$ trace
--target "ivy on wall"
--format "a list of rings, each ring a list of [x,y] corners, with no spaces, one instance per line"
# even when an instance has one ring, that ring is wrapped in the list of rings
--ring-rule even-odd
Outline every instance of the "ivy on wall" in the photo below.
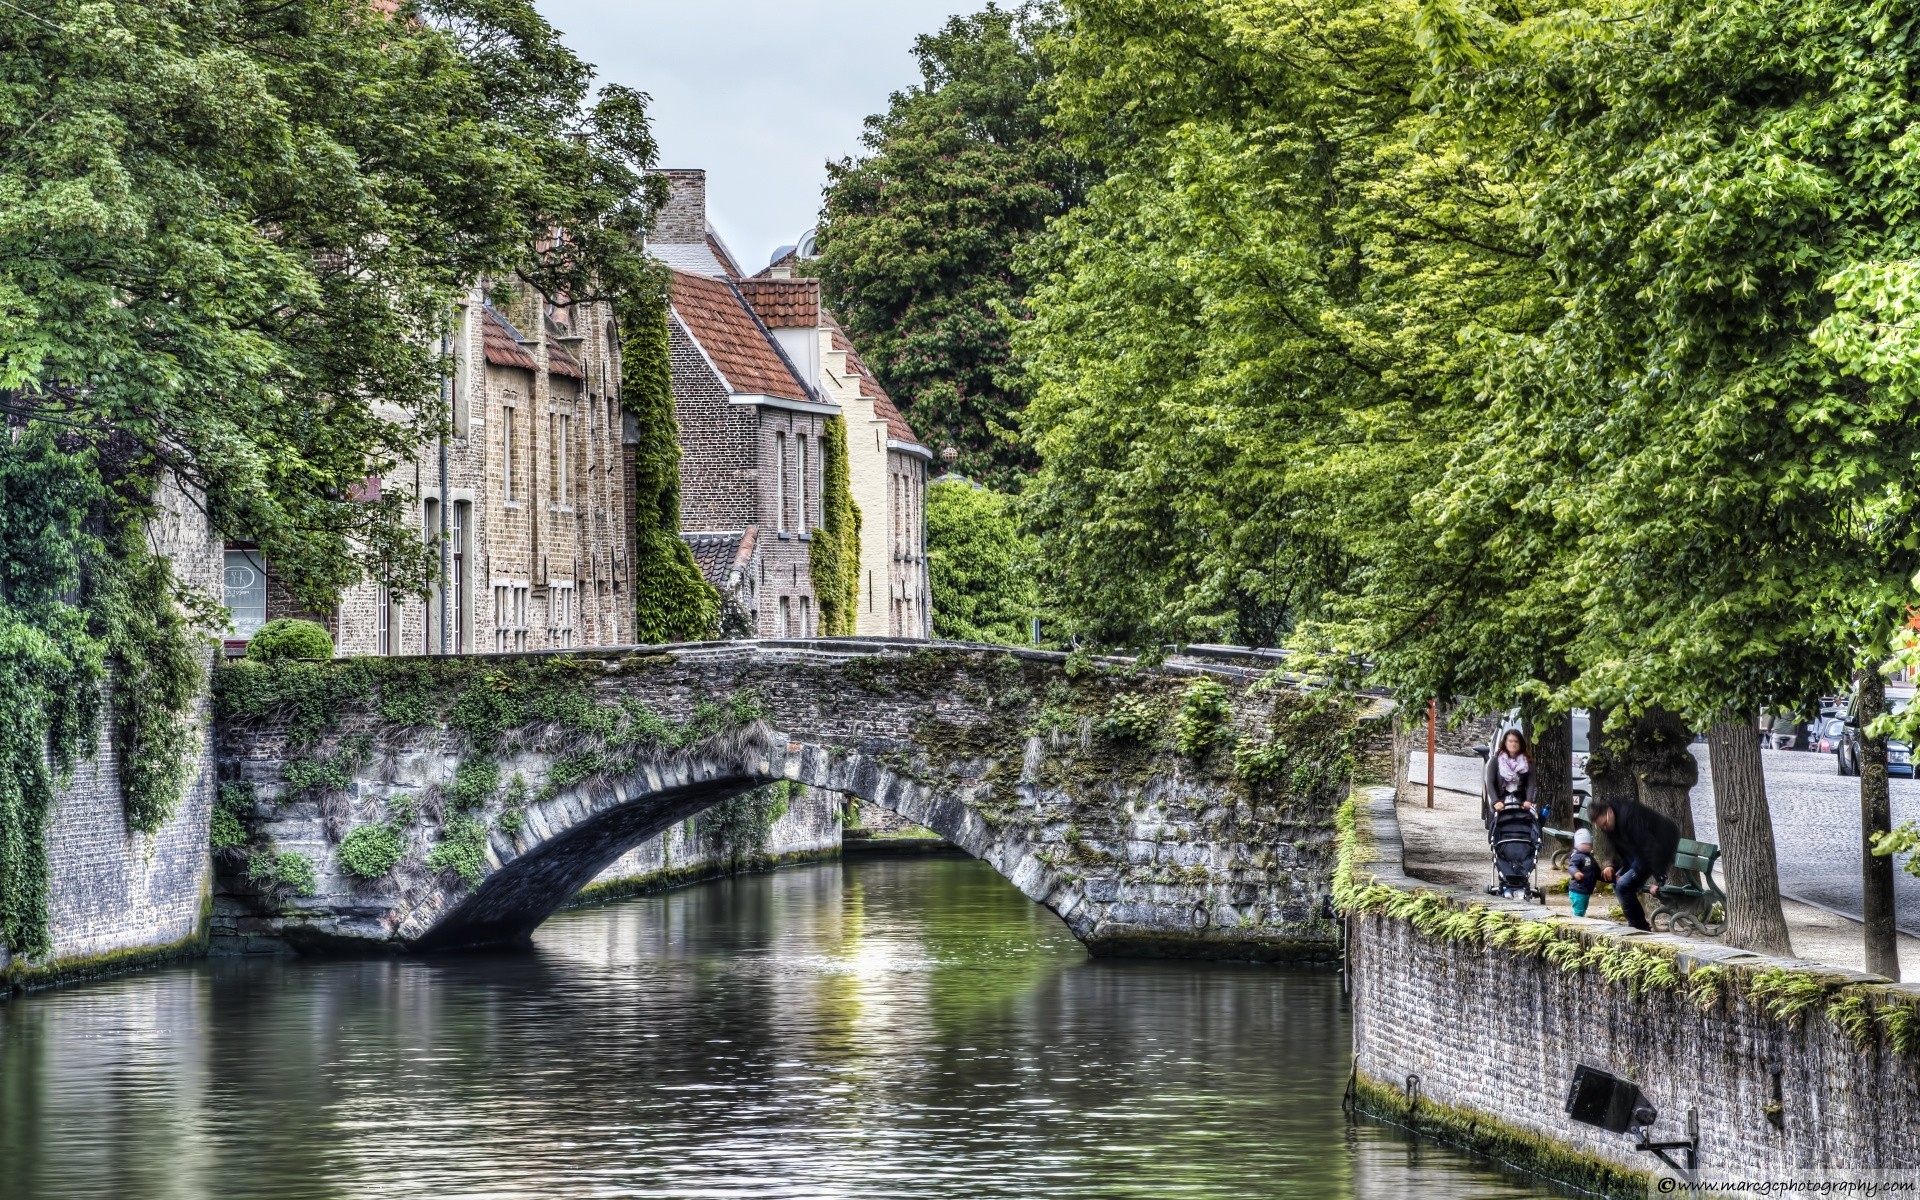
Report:
[[[34,958],[50,951],[46,833],[55,791],[81,759],[95,752],[104,682],[110,670],[116,678],[113,738],[128,823],[140,832],[153,833],[175,812],[194,775],[196,741],[195,703],[202,685],[202,662],[168,562],[151,552],[144,535],[153,476],[121,468],[119,490],[106,487],[92,447],[64,443],[49,423],[25,420],[0,433],[0,693],[8,701],[0,711],[0,940],[16,954]]]
[[[855,634],[860,553],[861,514],[851,495],[846,425],[843,416],[835,415],[826,420],[821,442],[823,481],[820,527],[814,530],[810,550],[810,570],[820,610],[820,631],[827,636],[846,636]]]
[[[638,422],[634,477],[634,641],[653,644],[698,640],[713,636],[718,627],[720,603],[717,591],[703,578],[689,546],[679,537],[679,435],[672,393],[667,307],[663,292],[644,296],[627,295],[620,302],[622,401]]]

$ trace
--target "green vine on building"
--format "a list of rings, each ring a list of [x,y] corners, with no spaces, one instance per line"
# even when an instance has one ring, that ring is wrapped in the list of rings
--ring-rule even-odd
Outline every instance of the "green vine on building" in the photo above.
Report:
[[[701,574],[690,547],[679,536],[679,437],[671,386],[671,369],[666,297],[659,293],[623,297],[619,304],[622,343],[623,406],[637,418],[638,430],[634,475],[634,554],[635,642],[659,644],[713,637],[719,621],[719,595]]]
[[[113,678],[112,740],[128,825],[151,835],[175,812],[193,778],[197,737],[195,706],[205,677],[196,637],[178,601],[170,565],[151,550],[144,535],[154,489],[151,475],[137,470],[121,474],[114,488],[103,480],[97,451],[75,439],[57,437],[50,423],[26,420],[0,433],[0,693],[9,699],[0,718],[0,940],[15,953],[32,958],[49,952],[47,830],[55,793],[80,761],[96,753],[104,687]]]
[[[845,636],[855,634],[860,553],[861,514],[851,495],[846,423],[841,415],[827,418],[821,442],[823,479],[820,526],[814,530],[810,550],[810,569],[820,609],[820,631],[827,636]]]

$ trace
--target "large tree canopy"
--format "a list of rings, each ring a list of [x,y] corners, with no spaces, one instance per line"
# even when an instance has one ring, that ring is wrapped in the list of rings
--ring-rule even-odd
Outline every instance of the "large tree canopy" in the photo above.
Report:
[[[1050,3],[955,17],[940,32],[918,38],[914,48],[925,81],[892,97],[887,112],[868,119],[865,156],[833,164],[818,232],[820,272],[828,297],[876,373],[923,436],[960,449],[959,469],[990,482],[1011,484],[1032,465],[1031,454],[1017,439],[1015,416],[1023,403],[1017,380],[1007,375],[1009,325],[1021,312],[1028,285],[1013,253],[1039,233],[1048,218],[1071,207],[1081,190],[1081,169],[1046,124],[1047,108],[1037,89],[1051,69],[1039,43],[1058,20]]]
[[[658,288],[633,248],[657,197],[642,173],[654,153],[641,95],[611,88],[585,108],[589,72],[524,0],[38,0],[0,6],[0,489],[0,688],[9,700],[0,728],[0,940],[27,955],[46,949],[44,826],[56,774],[89,748],[100,683],[110,667],[120,679],[114,737],[131,825],[151,832],[173,811],[192,769],[191,706],[202,672],[168,563],[151,552],[142,528],[161,482],[174,478],[226,534],[256,539],[295,592],[320,605],[369,569],[400,589],[424,587],[431,561],[392,490],[372,501],[360,484],[407,457],[441,425],[439,339],[456,295],[479,277],[519,274],[550,294],[580,298]]]

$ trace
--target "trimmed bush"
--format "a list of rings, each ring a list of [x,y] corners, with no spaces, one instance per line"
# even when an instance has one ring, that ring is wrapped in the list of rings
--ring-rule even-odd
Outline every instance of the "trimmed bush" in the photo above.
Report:
[[[247,658],[260,661],[270,661],[282,659],[330,659],[335,655],[333,642],[325,627],[315,622],[299,619],[283,618],[267,622],[250,639],[246,654]]]

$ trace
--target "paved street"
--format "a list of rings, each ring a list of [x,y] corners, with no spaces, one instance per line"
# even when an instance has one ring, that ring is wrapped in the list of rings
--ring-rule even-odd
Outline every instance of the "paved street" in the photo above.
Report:
[[[1838,777],[1832,755],[1772,750],[1762,751],[1769,789],[1783,894],[1858,918],[1860,913],[1858,779]],[[1700,781],[1693,793],[1696,832],[1701,840],[1718,841],[1706,745],[1697,742],[1692,748],[1700,762]],[[1441,755],[1437,764],[1436,783],[1442,788],[1478,794],[1482,763],[1478,758]],[[1920,880],[1903,869],[1896,872],[1896,909],[1900,929],[1920,937]],[[1920,783],[1905,779],[1892,780],[1893,821],[1920,820]],[[1416,750],[1410,761],[1410,780],[1425,782],[1425,754]]]

